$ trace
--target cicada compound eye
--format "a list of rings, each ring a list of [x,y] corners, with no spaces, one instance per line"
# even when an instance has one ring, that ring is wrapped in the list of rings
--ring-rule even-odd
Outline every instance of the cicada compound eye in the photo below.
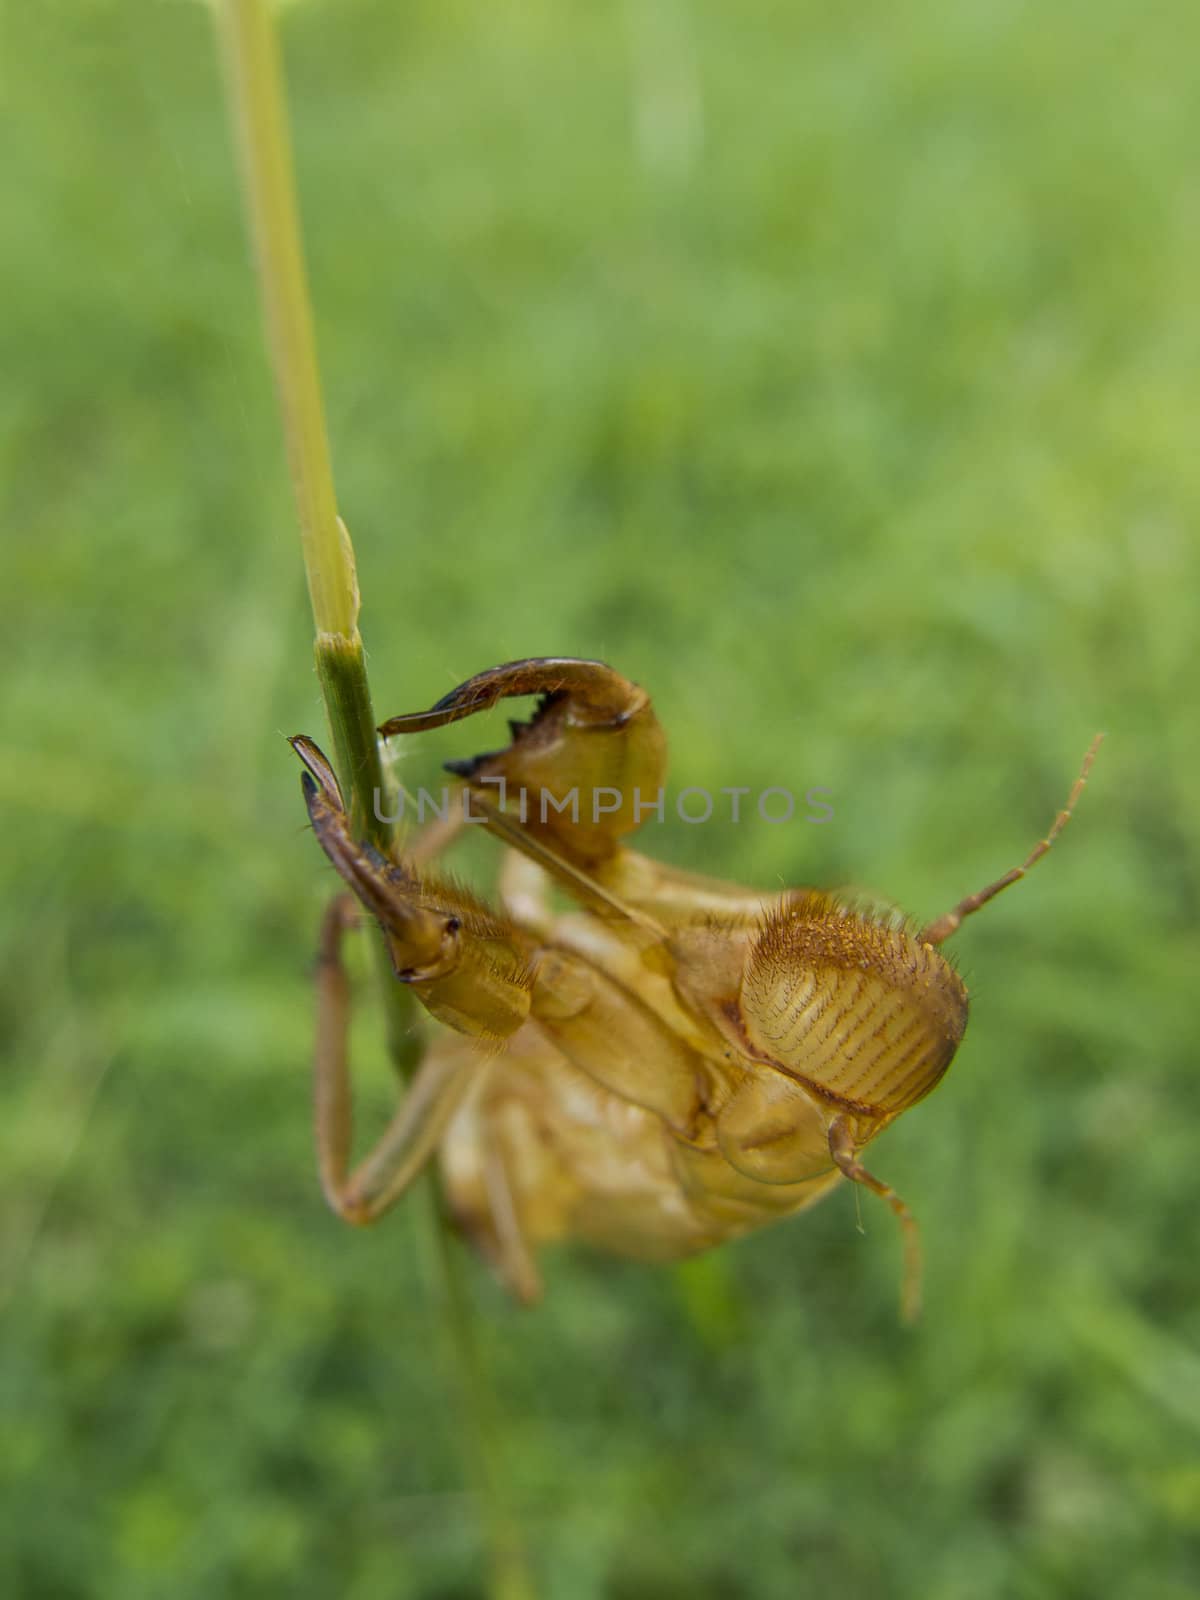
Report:
[[[967,992],[957,973],[933,946],[922,942],[895,917],[860,910],[828,894],[805,892],[771,914],[747,955],[741,994],[743,1025],[752,1044],[798,1079],[838,1102],[876,1117],[891,1117],[904,1111],[934,1087],[950,1063],[967,1023]]]

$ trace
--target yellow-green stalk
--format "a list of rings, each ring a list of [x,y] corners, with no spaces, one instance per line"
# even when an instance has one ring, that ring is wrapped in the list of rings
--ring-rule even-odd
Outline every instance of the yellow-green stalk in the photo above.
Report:
[[[382,774],[358,621],[359,595],[352,542],[337,509],[300,235],[278,49],[270,14],[262,0],[222,0],[220,7],[230,103],[234,115],[249,224],[296,505],[315,628],[316,662],[331,726],[337,767],[357,829],[386,845],[386,825],[379,820],[371,797],[382,786]]]
[[[279,48],[267,0],[218,0],[229,100],[239,150],[247,213],[300,526],[303,554],[315,626],[316,664],[332,735],[336,766],[356,832],[387,852],[394,840],[374,801],[385,787],[362,643],[358,628],[359,596],[353,548],[348,531],[338,516],[299,226]],[[498,1429],[494,1401],[486,1383],[451,1242],[435,1205],[430,1205],[443,1308],[454,1342],[472,1461],[482,1499],[491,1558],[492,1594],[499,1600],[530,1600],[533,1595],[516,1526],[507,1506],[498,1459]],[[394,1061],[403,1074],[412,1066],[411,998],[386,972],[389,1041]]]

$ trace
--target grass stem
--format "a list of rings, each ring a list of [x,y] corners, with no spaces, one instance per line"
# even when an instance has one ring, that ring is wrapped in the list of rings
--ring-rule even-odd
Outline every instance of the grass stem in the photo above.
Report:
[[[220,0],[219,13],[230,104],[234,119],[247,211],[299,520],[305,565],[318,641],[327,633],[351,643],[357,640],[359,599],[351,542],[338,517],[300,233],[280,53],[267,0]]]
[[[267,0],[220,0],[219,9],[230,106],[240,155],[246,207],[301,532],[303,554],[316,631],[315,660],[333,738],[335,763],[356,831],[386,852],[392,847],[391,827],[378,816],[373,797],[385,788],[363,647],[358,628],[359,594],[352,542],[338,515],[301,242],[279,48]],[[469,1301],[435,1184],[428,1183],[436,1279],[460,1394],[468,1452],[483,1510],[490,1555],[490,1591],[495,1600],[533,1600],[518,1525],[508,1504],[500,1456],[501,1426],[497,1405],[482,1364]],[[420,1043],[412,1026],[412,996],[394,980],[384,958],[389,1047],[395,1067],[406,1077]]]

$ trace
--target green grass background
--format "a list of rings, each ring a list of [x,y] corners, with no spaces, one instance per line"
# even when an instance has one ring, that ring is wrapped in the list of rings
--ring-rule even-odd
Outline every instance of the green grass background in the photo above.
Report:
[[[864,0],[392,0],[290,7],[286,37],[313,284],[341,501],[358,545],[365,635],[379,714],[423,706],[470,672],[521,654],[597,654],[650,687],[672,739],[674,784],[830,787],[834,824],[648,829],[651,851],[749,882],[858,882],[930,917],[1019,858],[1046,827],[1097,727],[1110,733],[1077,819],[1048,863],[954,942],[975,999],[970,1034],[944,1087],[871,1151],[922,1219],[929,1264],[924,1324],[898,1327],[899,1237],[884,1208],[842,1192],[813,1213],[674,1272],[555,1252],[543,1309],[519,1313],[468,1263],[489,1363],[507,1416],[507,1474],[547,1595],[557,1600],[1192,1596],[1200,1573],[1200,1393],[1196,626],[1200,571],[1200,117],[1194,0]],[[350,1234],[325,1213],[311,1168],[308,1099],[311,947],[331,875],[304,826],[288,732],[323,734],[305,594],[205,9],[161,0],[6,8],[0,427],[4,513],[0,1159],[0,1592],[22,1599],[477,1596],[482,1555],[413,1215]],[[404,776],[431,784],[444,757],[487,746],[483,725],[413,741]],[[371,1018],[358,1030],[367,1104],[382,1116],[391,1094]]]

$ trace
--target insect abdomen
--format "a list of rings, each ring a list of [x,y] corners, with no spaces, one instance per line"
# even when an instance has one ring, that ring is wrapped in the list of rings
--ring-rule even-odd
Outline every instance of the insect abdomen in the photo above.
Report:
[[[923,944],[901,924],[857,911],[824,894],[808,893],[772,915],[748,955],[741,993],[741,1008],[747,1036],[758,1049],[826,1097],[875,1116],[899,1114],[927,1093],[945,1072],[966,1027],[968,995],[957,973],[931,945]]]

